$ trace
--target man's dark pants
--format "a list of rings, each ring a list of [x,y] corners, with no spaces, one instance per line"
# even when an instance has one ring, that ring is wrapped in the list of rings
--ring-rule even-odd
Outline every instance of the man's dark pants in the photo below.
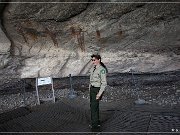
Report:
[[[96,96],[98,93],[100,89],[99,87],[95,87],[91,86],[90,91],[90,101],[91,115],[91,123],[92,129],[99,129],[98,125],[100,124],[99,117],[99,100],[96,100]]]

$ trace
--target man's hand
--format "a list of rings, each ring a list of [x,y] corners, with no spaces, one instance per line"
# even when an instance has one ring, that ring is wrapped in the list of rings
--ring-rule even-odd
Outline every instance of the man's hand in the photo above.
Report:
[[[98,93],[96,96],[96,100],[98,100],[101,96],[102,95]]]

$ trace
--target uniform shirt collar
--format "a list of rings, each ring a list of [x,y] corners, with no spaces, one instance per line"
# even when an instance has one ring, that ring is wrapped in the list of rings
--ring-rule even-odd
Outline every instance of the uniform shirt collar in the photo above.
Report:
[[[99,68],[100,66],[100,64],[96,65],[96,68]]]

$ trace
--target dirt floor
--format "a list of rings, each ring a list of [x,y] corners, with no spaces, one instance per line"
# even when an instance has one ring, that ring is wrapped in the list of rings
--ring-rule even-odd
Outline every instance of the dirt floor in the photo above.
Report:
[[[92,134],[89,126],[90,122],[89,100],[77,97],[73,99],[66,98],[62,98],[56,101],[56,103],[45,103],[37,106],[31,107],[21,107],[9,112],[3,113],[0,116],[0,133],[21,132],[23,133],[32,132],[36,134],[44,132],[49,133],[58,133],[65,134],[69,133],[80,134]],[[151,105],[137,105],[133,104],[132,100],[127,100],[125,105],[123,100],[116,102],[100,102],[100,110],[101,130],[100,134],[113,134],[117,133],[122,134],[143,134],[158,133],[163,135],[169,133],[180,133],[180,107],[166,107]]]
[[[100,103],[101,129],[100,134],[168,134],[180,134],[180,71],[175,72],[157,73],[152,74],[138,73],[134,74],[130,73],[126,73],[122,74],[116,73],[108,75],[108,86]],[[54,84],[56,101],[55,103],[49,102],[44,102],[40,105],[37,105],[37,101],[35,87],[35,79],[31,78],[27,79],[16,79],[10,81],[4,80],[7,82],[1,84],[0,91],[1,110],[0,111],[0,133],[15,132],[57,132],[63,134],[71,133],[78,134],[92,134],[88,125],[90,124],[89,95],[88,86],[89,82],[89,78],[85,76],[80,77],[72,77],[73,83],[73,89],[76,93],[78,97],[71,99],[69,97],[70,90],[69,78],[58,78],[54,79]],[[51,96],[51,91],[48,90],[49,86],[40,88],[40,98]],[[139,100],[144,102],[135,102]]]

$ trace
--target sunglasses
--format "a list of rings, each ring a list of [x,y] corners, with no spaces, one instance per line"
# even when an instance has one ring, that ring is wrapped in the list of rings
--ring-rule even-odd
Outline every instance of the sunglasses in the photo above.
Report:
[[[96,61],[96,59],[91,59],[91,61]]]

